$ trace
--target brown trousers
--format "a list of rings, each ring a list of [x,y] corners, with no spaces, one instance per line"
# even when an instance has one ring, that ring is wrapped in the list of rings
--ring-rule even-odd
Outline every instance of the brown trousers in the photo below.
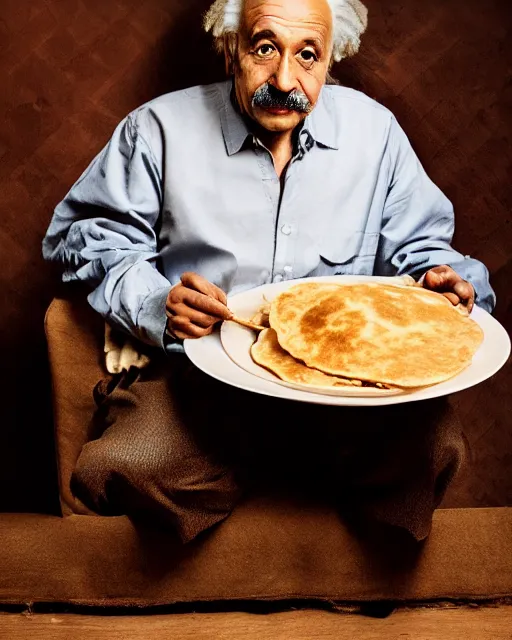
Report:
[[[242,391],[214,380],[196,369],[183,354],[174,354],[142,371],[134,370],[99,382],[94,391],[98,408],[93,422],[94,439],[84,446],[72,478],[73,492],[90,508],[103,515],[151,516],[173,527],[185,543],[228,516],[245,490],[257,487],[288,492],[302,492],[336,502],[342,515],[366,523],[377,522],[406,529],[419,541],[430,532],[432,515],[464,458],[464,446],[460,425],[446,398],[384,407],[334,407],[288,401]]]

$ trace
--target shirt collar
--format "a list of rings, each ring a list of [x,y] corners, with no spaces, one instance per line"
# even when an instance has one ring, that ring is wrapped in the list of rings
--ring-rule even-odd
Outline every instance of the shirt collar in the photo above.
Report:
[[[222,95],[221,124],[228,155],[232,155],[239,152],[244,144],[248,136],[253,137],[245,121],[232,102],[231,95],[233,84],[231,80],[225,82],[222,88]]]
[[[301,133],[308,132],[314,141],[325,147],[336,150],[339,148],[337,139],[338,135],[338,129],[330,93],[323,87],[315,108],[306,118]],[[232,87],[232,81],[227,81],[222,88],[223,96],[221,114],[221,124],[228,155],[234,155],[241,150],[248,137],[253,136],[244,119],[233,104],[231,97]]]
[[[338,136],[338,125],[332,97],[330,90],[324,86],[321,92],[316,105],[312,112],[306,117],[303,130],[307,130],[310,134],[315,142],[320,144],[325,147],[336,150],[339,149]]]

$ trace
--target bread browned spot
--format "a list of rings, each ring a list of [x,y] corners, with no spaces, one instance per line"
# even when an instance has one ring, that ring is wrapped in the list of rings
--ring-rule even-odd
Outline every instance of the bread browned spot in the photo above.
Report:
[[[330,375],[308,367],[303,363],[294,358],[280,347],[276,332],[272,329],[266,329],[259,334],[258,339],[251,348],[251,354],[254,361],[269,370],[283,380],[288,382],[311,386],[335,387],[340,386],[361,386],[361,382],[348,380],[343,378]]]
[[[483,332],[473,320],[459,313],[444,296],[421,288],[369,282],[354,284],[303,283],[292,287],[277,297],[272,304],[270,314],[270,325],[275,330],[279,344],[287,352],[310,367],[327,374],[408,388],[435,384],[451,378],[469,365],[483,338]]]

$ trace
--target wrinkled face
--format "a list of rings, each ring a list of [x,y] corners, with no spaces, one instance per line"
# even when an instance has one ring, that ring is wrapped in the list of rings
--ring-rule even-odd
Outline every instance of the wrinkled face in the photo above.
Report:
[[[293,130],[316,104],[328,70],[332,47],[332,12],[326,0],[245,0],[241,28],[238,37],[236,58],[234,64],[236,97],[241,110],[266,130],[277,133]]]

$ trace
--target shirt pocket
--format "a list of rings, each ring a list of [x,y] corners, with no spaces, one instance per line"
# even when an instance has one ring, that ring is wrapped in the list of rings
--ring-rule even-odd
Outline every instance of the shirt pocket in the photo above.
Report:
[[[333,275],[343,274],[366,275],[372,275],[375,261],[380,234],[346,229],[332,232],[322,240],[320,251],[320,257],[326,271]]]

